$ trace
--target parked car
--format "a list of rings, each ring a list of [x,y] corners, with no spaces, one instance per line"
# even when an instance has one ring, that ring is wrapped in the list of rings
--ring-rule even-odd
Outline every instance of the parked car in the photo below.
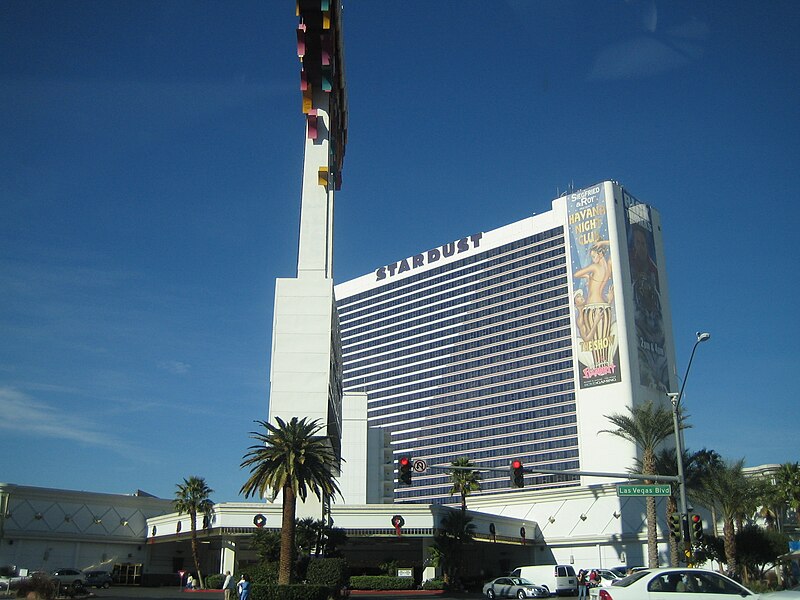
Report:
[[[762,594],[761,596],[762,600],[787,600],[791,599],[800,600],[800,585],[784,590]]]
[[[733,600],[737,597],[758,600],[759,596],[728,577],[709,570],[688,568],[661,568],[641,570],[615,582],[612,586],[592,588],[589,590],[590,600],[659,600],[663,599],[676,600]]]
[[[588,572],[595,571],[599,574],[600,578],[599,586],[606,587],[612,585],[616,581],[623,578],[614,571],[610,569],[588,569]]]
[[[82,570],[71,568],[63,568],[53,572],[51,576],[55,580],[59,581],[62,586],[70,586],[75,588],[84,587],[86,586],[86,578]]]
[[[497,598],[509,597],[524,598],[545,598],[550,596],[550,592],[547,588],[537,585],[526,579],[517,577],[506,576],[497,578],[483,585],[483,594],[490,600]]]
[[[86,583],[87,587],[104,588],[108,588],[112,585],[113,581],[111,574],[107,571],[99,570],[85,571]]]

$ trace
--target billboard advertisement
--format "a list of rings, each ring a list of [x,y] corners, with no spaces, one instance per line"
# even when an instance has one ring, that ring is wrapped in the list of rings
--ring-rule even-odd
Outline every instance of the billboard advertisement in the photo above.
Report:
[[[571,252],[572,298],[575,329],[573,333],[579,366],[579,381],[582,389],[620,382],[619,355],[611,251],[608,227],[607,206],[603,184],[567,195],[567,217]]]
[[[665,335],[661,299],[661,286],[656,256],[650,207],[638,201],[625,192],[624,198],[628,249],[631,273],[634,304],[634,319],[637,342],[640,384],[661,392],[669,392],[669,373],[665,348]]]

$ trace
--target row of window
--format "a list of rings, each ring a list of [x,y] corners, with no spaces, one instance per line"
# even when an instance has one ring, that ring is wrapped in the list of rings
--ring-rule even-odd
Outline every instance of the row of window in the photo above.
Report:
[[[551,452],[566,448],[578,449],[577,438],[560,438],[537,443],[532,447],[532,451],[537,453],[542,452]],[[448,450],[470,456],[475,448],[485,447],[486,443],[497,443],[498,438],[495,436],[471,442],[466,441],[453,443]],[[415,454],[438,456],[434,451],[440,447],[438,445],[428,446],[424,444],[417,444],[411,449]],[[507,453],[508,445],[493,447],[503,451],[503,455]],[[508,434],[515,434],[515,430],[509,430]],[[524,438],[524,436],[515,435],[512,437],[520,437]],[[478,441],[484,442],[479,446]]]
[[[427,370],[419,366],[402,369],[398,371],[389,373],[385,372],[348,381],[347,384],[356,387],[387,390],[412,381],[433,380],[437,385],[463,379],[468,377],[473,378],[485,377],[491,374],[517,369],[538,364],[549,364],[560,360],[572,358],[571,348],[546,354],[532,355],[526,352],[514,352],[514,358],[506,358],[502,355],[483,358],[479,360]]]
[[[370,407],[384,406],[380,399],[389,397],[395,398],[394,402],[412,400],[419,395],[415,392],[422,391],[420,397],[430,397],[432,392],[438,395],[448,395],[471,389],[525,379],[529,386],[562,380],[566,377],[571,377],[573,373],[573,361],[567,360],[547,365],[540,365],[535,367],[507,372],[495,372],[491,369],[483,369],[486,373],[485,377],[471,378],[471,373],[461,373],[431,381],[417,382],[390,389],[383,388],[373,391],[368,387],[364,389],[369,395]]]
[[[552,271],[541,276],[536,275],[526,278],[526,280],[536,280],[540,283],[531,283],[528,288],[523,291],[530,293],[566,286],[567,280],[564,276],[567,270],[560,268]],[[343,352],[350,352],[359,348],[353,348],[356,342],[365,339],[372,340],[374,336],[367,335],[360,338],[349,338],[343,339]],[[405,329],[416,324],[414,317],[423,317],[428,314],[427,309],[421,308],[416,315],[409,315],[408,324]],[[418,332],[429,331],[442,328],[441,325],[435,324],[424,327],[420,327],[413,330],[413,332],[406,332],[406,336],[414,334]],[[494,288],[498,291],[506,291],[518,288],[515,284],[505,284]],[[399,339],[397,335],[380,341],[384,342],[395,339]],[[346,327],[342,328],[346,336],[348,332]],[[563,289],[562,294],[566,294],[566,289]],[[456,296],[455,291],[451,295]],[[395,327],[394,332],[398,329]]]
[[[512,402],[494,403],[489,406],[482,404],[480,408],[470,411],[463,411],[457,406],[453,412],[441,413],[437,416],[425,418],[419,422],[424,423],[424,431],[426,435],[442,434],[451,431],[458,431],[464,421],[469,422],[476,421],[486,417],[497,419],[497,415],[503,415],[507,413],[512,415],[525,414],[532,409],[566,403],[575,411],[574,393],[545,397],[536,397],[520,402]],[[404,431],[396,430],[391,438],[398,443],[408,439],[419,438],[421,433],[418,429],[407,429],[414,423],[403,422]],[[532,439],[544,439],[552,436],[551,432],[532,431]],[[453,421],[458,418],[458,422]]]
[[[559,301],[563,304],[569,303],[566,286],[552,286],[541,293],[531,294],[528,288],[522,287],[497,295],[494,289],[485,289],[469,296],[463,296],[435,306],[431,303],[424,302],[412,312],[396,310],[379,316],[374,315],[369,319],[364,319],[364,325],[355,328],[343,327],[343,341],[348,344],[359,340],[353,340],[354,336],[368,332],[376,336],[396,331],[399,323],[408,328],[409,323],[420,325],[437,321],[444,322],[447,318],[458,317],[463,320],[476,318],[481,314],[504,311],[521,306],[543,306],[549,301]]]
[[[531,444],[529,429],[518,424],[513,426],[508,426],[497,429],[504,432],[505,436],[493,436],[489,438],[483,436],[477,439],[465,439],[465,435],[457,434],[449,436],[442,436],[441,443],[446,445],[447,452],[471,456],[480,454],[481,449],[489,447],[490,457],[505,453],[504,449],[510,447],[516,448],[521,444]],[[549,421],[553,426],[564,427],[576,424],[577,420],[575,414],[552,417]],[[428,446],[416,444],[406,449],[425,454],[438,456],[435,450],[444,447],[435,445]],[[557,439],[544,442],[546,448],[555,447]],[[570,446],[577,446],[577,442]]]
[[[499,315],[495,318],[486,319],[482,322],[465,324],[453,327],[448,331],[437,330],[433,327],[421,328],[432,332],[410,337],[411,333],[399,333],[382,339],[378,342],[371,340],[352,346],[343,346],[343,352],[345,365],[350,358],[351,353],[372,348],[374,352],[379,346],[386,346],[383,350],[392,350],[398,347],[407,348],[416,344],[420,344],[437,340],[439,345],[448,343],[448,339],[442,336],[451,336],[450,341],[465,341],[471,339],[476,339],[487,335],[536,323],[541,323],[539,330],[542,331],[559,326],[552,323],[545,323],[563,317],[568,317],[571,312],[567,306],[532,316],[511,321],[507,321],[505,315]],[[569,325],[569,318],[565,324]],[[500,322],[492,326],[488,325]]]
[[[390,365],[374,365],[356,370],[351,370],[349,377],[344,380],[346,385],[356,386],[361,384],[360,378],[376,377],[389,378],[415,372],[426,375],[433,369],[448,366],[452,371],[478,367],[488,364],[506,362],[524,357],[543,356],[561,357],[561,352],[567,352],[571,356],[571,339],[565,338],[559,341],[534,346],[530,345],[527,340],[520,340],[515,344],[510,344],[515,348],[507,351],[506,345],[486,348],[459,356],[451,356],[423,362],[416,357],[411,357],[404,361],[396,361]]]
[[[493,288],[501,283],[514,279],[520,279],[529,274],[541,273],[565,264],[564,247],[535,256],[527,256],[522,260],[498,266],[490,270],[483,268],[468,276],[463,276],[459,279],[450,278],[434,286],[429,280],[427,288],[410,291],[406,290],[405,295],[393,294],[379,303],[374,302],[366,306],[357,313],[341,314],[340,319],[344,327],[351,328],[359,327],[376,318],[383,319],[393,314],[412,312],[421,308],[431,307],[440,310],[464,300],[474,301],[494,292]]]
[[[500,320],[528,314],[544,313],[551,309],[568,305],[569,301],[565,295],[561,297],[537,302],[531,302],[530,298],[519,298],[502,304],[482,308],[471,306],[463,306],[456,310],[452,310],[439,315],[421,314],[413,320],[405,320],[401,323],[386,327],[382,324],[376,324],[372,327],[362,328],[362,334],[358,336],[352,336],[341,341],[346,346],[365,340],[373,340],[379,343],[388,335],[400,331],[405,332],[409,336],[433,330],[443,330],[453,327],[464,326],[476,326],[483,322],[496,322]],[[479,321],[488,317],[491,319]]]
[[[447,476],[441,476],[441,484],[426,485],[417,477],[413,486],[395,489],[396,499],[407,498],[415,498],[420,500],[424,497],[435,498],[441,498],[441,502],[446,502],[450,495],[452,483],[448,481]],[[572,487],[579,485],[579,475],[543,475],[537,476],[529,476],[525,477],[526,488],[537,488]],[[563,461],[547,466],[548,469],[559,470],[578,469],[577,456],[565,456]],[[510,483],[507,477],[506,479],[488,480],[481,485],[482,489],[486,491],[496,489],[510,489]],[[523,461],[526,465],[531,463],[528,461]]]
[[[504,411],[501,416],[495,416],[479,419],[460,419],[454,422],[452,415],[450,422],[436,426],[430,426],[426,420],[422,429],[419,424],[409,423],[398,424],[392,439],[397,448],[402,448],[404,439],[408,439],[410,444],[424,444],[431,440],[441,444],[469,439],[479,436],[492,437],[509,432],[504,427],[514,426],[516,431],[524,429],[533,435],[546,429],[562,425],[561,421],[554,420],[554,415],[575,414],[575,403],[548,405],[534,410],[518,411]],[[547,439],[553,435],[543,436]]]
[[[574,380],[569,378],[555,385],[548,385],[538,388],[530,382],[523,381],[510,385],[498,386],[491,388],[475,390],[449,396],[429,397],[401,406],[375,407],[368,407],[368,419],[371,426],[378,427],[389,425],[397,421],[405,420],[407,415],[416,418],[428,417],[439,414],[444,407],[457,406],[467,409],[486,403],[495,397],[513,397],[513,392],[519,392],[530,389],[533,393],[546,395],[551,393],[568,392],[574,390]]]
[[[420,364],[429,362],[434,365],[469,359],[489,353],[531,346],[531,352],[545,352],[552,349],[561,348],[563,343],[571,344],[570,333],[568,329],[562,329],[563,337],[554,341],[552,335],[542,336],[532,335],[531,329],[526,329],[516,332],[506,332],[499,336],[485,338],[479,341],[454,346],[438,347],[431,351],[410,353],[406,350],[393,352],[389,355],[383,355],[376,357],[366,353],[370,357],[365,359],[348,361],[344,363],[346,378],[362,374],[361,370],[366,369],[366,373],[373,372],[379,369],[388,369],[413,363]],[[513,338],[510,342],[498,343]]]
[[[533,244],[541,243],[542,247],[550,246],[564,243],[563,228],[559,227],[554,229],[539,233],[481,253],[414,275],[395,281],[391,281],[382,286],[359,293],[344,299],[338,303],[343,309],[350,307],[343,312],[353,309],[352,305],[364,300],[371,299],[370,304],[374,303],[374,297],[381,294],[395,292],[403,287],[410,286],[422,280],[431,280],[436,277],[475,263]],[[450,274],[445,278],[453,278]]]

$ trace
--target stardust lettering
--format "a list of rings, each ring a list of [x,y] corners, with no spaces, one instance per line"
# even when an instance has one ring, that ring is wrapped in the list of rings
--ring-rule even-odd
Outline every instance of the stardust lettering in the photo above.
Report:
[[[610,364],[610,365],[594,368],[583,368],[583,375],[584,379],[590,379],[595,377],[607,375],[614,374],[616,369],[616,364]]]
[[[468,237],[462,238],[444,245],[402,260],[379,268],[375,271],[376,277],[376,282],[423,266],[427,264],[432,264],[443,258],[447,258],[479,247],[482,233],[477,233]]]

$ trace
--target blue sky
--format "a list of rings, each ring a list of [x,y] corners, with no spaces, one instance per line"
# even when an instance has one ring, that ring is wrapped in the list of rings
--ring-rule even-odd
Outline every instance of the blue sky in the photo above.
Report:
[[[139,489],[172,498],[176,483],[193,474],[205,477],[216,501],[236,500],[246,474],[238,468],[256,419],[266,419],[274,279],[295,273],[303,140],[293,2],[130,1],[34,2],[8,0],[0,4],[0,451],[0,481],[124,494]],[[335,277],[340,282],[433,246],[545,211],[558,193],[613,178],[662,213],[679,373],[683,373],[697,330],[711,331],[713,339],[697,350],[684,400],[694,426],[685,436],[690,449],[706,447],[751,465],[798,460],[797,345],[800,329],[796,298],[797,191],[800,187],[800,4],[793,1],[548,1],[526,0],[347,2],[343,13],[350,120],[342,190],[336,195]]]

